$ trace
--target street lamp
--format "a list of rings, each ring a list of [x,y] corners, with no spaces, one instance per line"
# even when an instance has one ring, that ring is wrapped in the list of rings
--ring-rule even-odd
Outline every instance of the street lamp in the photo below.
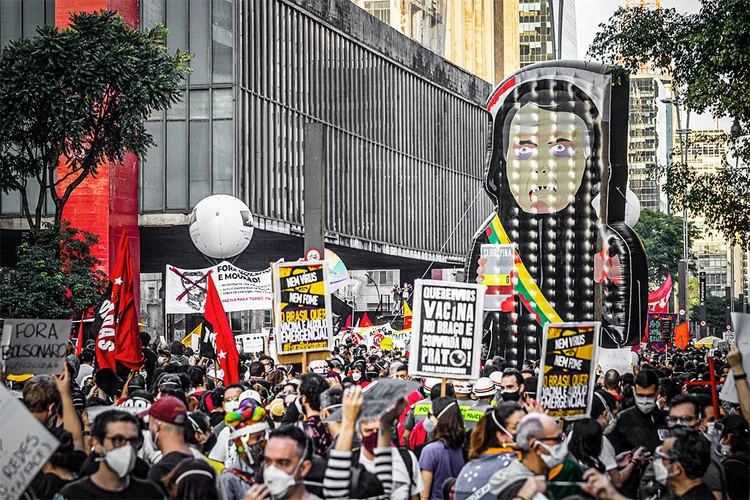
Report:
[[[678,263],[679,285],[679,304],[680,312],[684,311],[684,320],[688,322],[689,316],[689,312],[687,306],[687,285],[688,263],[689,259],[688,250],[688,215],[687,208],[683,206],[683,259]],[[690,128],[689,129],[690,113],[687,113],[686,122],[686,128],[682,128],[680,108],[678,104],[671,98],[666,98],[661,100],[662,103],[673,105],[676,112],[678,130],[677,131],[680,143],[681,163],[687,166],[687,148],[689,140]]]

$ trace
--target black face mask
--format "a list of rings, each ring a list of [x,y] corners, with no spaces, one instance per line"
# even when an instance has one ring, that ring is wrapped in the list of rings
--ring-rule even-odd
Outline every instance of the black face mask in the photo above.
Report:
[[[520,400],[520,393],[517,389],[516,391],[510,392],[501,392],[500,395],[501,399],[505,402],[516,402]]]

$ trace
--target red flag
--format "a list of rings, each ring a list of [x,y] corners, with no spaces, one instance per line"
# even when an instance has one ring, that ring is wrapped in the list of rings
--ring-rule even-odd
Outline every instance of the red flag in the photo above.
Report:
[[[79,356],[81,355],[83,346],[84,338],[84,321],[85,314],[82,314],[81,321],[79,325],[79,329],[76,347],[76,355]]]
[[[363,328],[367,327],[371,327],[375,325],[370,321],[370,320],[367,314],[367,312],[366,311],[363,315],[359,324],[359,326]]]
[[[347,329],[352,327],[352,316],[351,314],[347,317],[344,328]]]
[[[116,371],[116,361],[133,370],[137,370],[143,365],[142,346],[139,334],[139,326],[135,308],[133,286],[132,264],[128,244],[128,236],[127,231],[123,231],[119,244],[117,260],[111,274],[108,297],[99,308],[92,326],[92,331],[96,333],[96,355],[99,368],[108,368]]]
[[[654,291],[649,294],[648,299],[648,312],[667,312],[668,308],[668,304],[672,291],[673,285],[670,273],[668,275],[664,283],[664,284]]]
[[[233,335],[212,277],[209,272],[207,282],[207,291],[202,331],[202,339],[208,339],[214,348],[216,358],[224,374],[224,386],[239,383],[239,355]]]

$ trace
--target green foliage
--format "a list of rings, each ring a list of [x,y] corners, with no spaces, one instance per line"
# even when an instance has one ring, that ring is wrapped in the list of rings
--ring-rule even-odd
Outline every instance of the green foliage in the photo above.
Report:
[[[649,283],[653,289],[663,284],[668,273],[671,273],[674,282],[678,283],[678,262],[683,258],[683,222],[681,217],[675,217],[659,212],[643,209],[638,222],[634,228],[644,245],[648,261],[649,271]],[[690,224],[688,228],[689,233],[688,244],[699,237],[698,231]]]
[[[667,167],[667,191],[675,208],[685,206],[693,213],[702,215],[707,224],[729,240],[735,240],[744,245],[750,243],[750,174],[742,162],[750,165],[750,141],[738,140],[750,131],[750,31],[750,0],[701,0],[702,6],[698,14],[681,14],[672,9],[619,8],[607,23],[600,24],[600,30],[588,52],[589,56],[613,65],[619,64],[632,74],[645,65],[653,72],[673,77],[674,101],[685,109],[682,126],[689,126],[689,111],[710,112],[713,116],[734,118],[736,126],[730,139],[734,157],[741,161],[734,165],[726,162],[715,174],[696,174],[679,162]]]
[[[0,268],[0,317],[61,319],[80,318],[82,313],[98,304],[107,285],[107,278],[104,272],[96,269],[101,262],[89,252],[92,246],[98,243],[98,237],[91,233],[79,231],[65,222],[59,227],[47,223],[32,237],[29,232],[17,250],[18,262],[16,268]]]
[[[44,213],[45,198],[49,197],[54,205],[54,224],[59,225],[62,219],[62,210],[72,191],[87,177],[96,175],[100,166],[107,160],[113,169],[129,152],[143,158],[154,140],[145,130],[144,122],[152,111],[167,108],[180,99],[178,86],[187,70],[188,55],[180,51],[170,55],[164,44],[168,30],[160,25],[149,31],[132,30],[115,12],[102,11],[94,14],[81,13],[71,16],[71,27],[59,31],[55,26],[40,27],[35,38],[10,41],[0,55],[0,190],[18,190],[21,194],[24,216],[32,229],[39,231]],[[39,195],[32,200],[27,196],[30,183],[39,183]],[[59,166],[65,174],[58,176],[56,170]]]
[[[707,326],[715,328],[720,332],[724,331],[726,326],[726,307],[727,303],[725,298],[707,293],[706,298],[706,316]],[[700,307],[697,303],[690,308],[690,317],[691,321],[700,321]]]

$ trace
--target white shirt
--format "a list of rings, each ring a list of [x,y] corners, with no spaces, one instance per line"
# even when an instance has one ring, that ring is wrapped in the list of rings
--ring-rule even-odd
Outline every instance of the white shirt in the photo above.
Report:
[[[412,461],[412,477],[410,478],[408,474],[408,470],[397,448],[392,447],[392,480],[393,478],[391,500],[408,500],[411,496],[418,495],[424,490],[424,485],[418,461],[415,455],[410,450],[408,452]],[[370,473],[375,473],[375,465],[374,461],[367,458],[361,450],[359,462]],[[408,490],[411,484],[411,492]]]
[[[606,472],[617,468],[616,456],[614,447],[606,436],[603,436],[602,443],[602,448],[600,454],[598,458],[600,462],[604,465]]]
[[[94,369],[92,365],[83,364],[79,367],[79,371],[76,380],[79,386],[83,386],[85,379],[89,377],[93,374]]]

